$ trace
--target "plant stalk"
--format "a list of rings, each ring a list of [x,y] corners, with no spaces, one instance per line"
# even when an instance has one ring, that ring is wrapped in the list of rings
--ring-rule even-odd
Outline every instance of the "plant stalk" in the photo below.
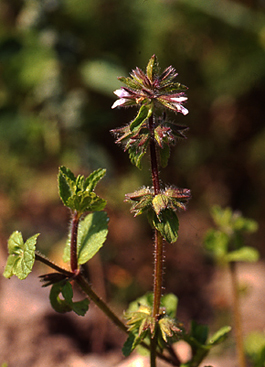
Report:
[[[162,269],[163,263],[163,239],[160,233],[155,228],[154,256],[154,269],[153,288],[153,292],[154,296],[153,305],[152,315],[155,319],[157,323],[158,320],[161,300],[162,286],[162,277],[163,273]],[[152,180],[154,191],[154,195],[158,195],[160,192],[160,188],[159,173],[157,155],[155,142],[154,137],[155,117],[153,114],[149,118],[149,128],[151,137],[150,142],[150,156],[151,164]],[[156,354],[157,340],[156,336],[151,340],[150,357],[150,361],[151,367],[156,367]]]
[[[71,269],[73,273],[77,273],[78,269],[77,252],[77,243],[78,227],[79,223],[80,215],[77,211],[74,211],[73,214],[71,226],[70,248],[70,263]]]
[[[230,268],[229,266],[230,271],[232,287],[233,305],[233,314],[235,326],[235,333],[236,345],[238,361],[238,366],[241,367],[246,367],[246,360],[244,350],[243,338],[242,323],[241,315],[240,310],[239,296],[238,289],[238,282],[236,272],[236,263],[234,262],[230,262]]]

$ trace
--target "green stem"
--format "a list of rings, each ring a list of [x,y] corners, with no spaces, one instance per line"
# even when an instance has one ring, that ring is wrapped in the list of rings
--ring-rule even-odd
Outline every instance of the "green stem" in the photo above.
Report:
[[[230,271],[232,287],[233,303],[233,312],[235,327],[235,335],[237,352],[238,360],[238,366],[241,367],[246,367],[246,362],[244,350],[243,338],[242,323],[240,311],[239,297],[238,288],[238,282],[236,272],[236,263],[234,262],[230,262],[230,268],[229,266]]]
[[[35,258],[36,260],[41,262],[55,270],[60,273],[65,275],[69,277],[73,277],[74,274],[71,272],[61,267],[50,260],[38,251],[35,251]]]
[[[127,327],[124,324],[114,313],[100,297],[94,292],[89,284],[85,278],[79,273],[75,278],[76,283],[77,283],[80,287],[88,296],[105,314],[111,321],[123,331],[127,333],[128,333]]]

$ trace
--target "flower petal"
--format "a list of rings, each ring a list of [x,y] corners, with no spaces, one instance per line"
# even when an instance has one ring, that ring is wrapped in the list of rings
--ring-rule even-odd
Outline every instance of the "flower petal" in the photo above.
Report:
[[[115,90],[113,93],[120,98],[129,97],[131,96],[131,94],[123,88],[122,88]]]
[[[113,109],[117,107],[125,105],[125,103],[128,101],[124,98],[119,98],[121,99],[116,100],[111,107]]]

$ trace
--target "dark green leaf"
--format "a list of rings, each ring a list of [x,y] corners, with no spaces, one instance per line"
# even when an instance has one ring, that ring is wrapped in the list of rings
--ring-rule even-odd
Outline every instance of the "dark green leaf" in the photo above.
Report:
[[[79,224],[77,242],[78,264],[84,264],[94,256],[99,250],[102,246],[106,239],[108,231],[108,218],[106,212],[96,212],[87,215]],[[70,261],[70,241],[68,240],[65,248],[63,257],[64,261]]]
[[[87,298],[81,301],[75,302],[72,301],[73,295],[72,285],[68,282],[61,282],[53,285],[50,292],[50,302],[55,311],[59,312],[60,313],[64,313],[72,311],[81,316],[85,315],[88,309],[89,301]],[[64,298],[64,299],[59,298],[61,293]]]
[[[162,168],[165,168],[167,166],[170,155],[170,149],[169,145],[165,144],[164,144],[163,148],[161,148],[159,149],[160,159],[160,163]]]
[[[191,323],[191,330],[190,335],[202,345],[205,345],[208,337],[208,326],[206,325],[199,324],[195,321],[193,320]]]
[[[177,241],[178,237],[179,222],[176,213],[171,210],[168,209],[164,210],[160,213],[159,218],[154,214],[153,213],[151,221],[153,225],[161,234],[165,240],[169,243],[173,243]]]
[[[32,270],[34,264],[35,258],[35,250],[38,234],[36,234],[30,238],[24,243],[23,238],[21,232],[15,231],[17,232],[13,232],[8,241],[8,250],[9,254],[6,266],[3,274],[5,278],[9,278],[13,275],[15,275],[21,280],[26,278]]]
[[[73,173],[67,168],[63,166],[62,165],[59,169],[58,181],[59,187],[59,193],[60,197],[64,204],[64,205],[68,206],[68,200],[71,196],[75,194],[76,190],[76,179]]]

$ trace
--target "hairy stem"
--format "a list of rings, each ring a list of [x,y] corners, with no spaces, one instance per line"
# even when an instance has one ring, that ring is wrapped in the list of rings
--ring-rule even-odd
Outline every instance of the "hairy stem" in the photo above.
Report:
[[[161,301],[162,285],[162,279],[163,271],[162,273],[163,259],[163,239],[160,233],[155,228],[154,258],[154,267],[153,290],[154,296],[152,316],[158,321],[160,305]],[[160,191],[159,173],[157,155],[154,137],[155,118],[153,114],[149,119],[149,129],[151,134],[150,145],[150,157],[151,163],[152,181],[155,195],[159,195]],[[153,339],[151,339],[150,362],[152,367],[156,367],[156,344],[157,342],[156,337]]]
[[[236,263],[231,261],[230,266],[230,271],[232,287],[233,299],[233,312],[235,327],[235,332],[236,344],[238,360],[238,366],[241,367],[246,367],[246,361],[245,357],[243,340],[242,323],[240,311],[239,297],[238,288],[238,282],[236,272]]]
[[[74,211],[73,214],[71,226],[70,248],[70,264],[72,272],[75,273],[78,271],[77,252],[77,243],[78,227],[80,216],[80,214],[76,211]]]
[[[41,262],[55,270],[60,273],[65,275],[69,277],[72,277],[74,274],[71,272],[61,267],[50,260],[38,251],[35,251],[35,258],[36,260]]]

